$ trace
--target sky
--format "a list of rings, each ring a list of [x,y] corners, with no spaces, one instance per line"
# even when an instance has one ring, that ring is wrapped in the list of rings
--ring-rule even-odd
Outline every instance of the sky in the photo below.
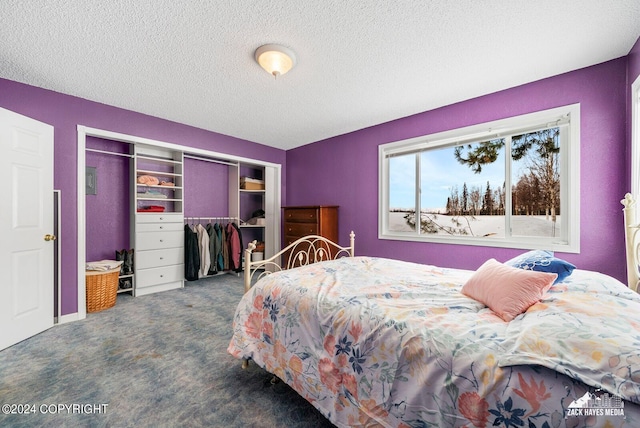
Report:
[[[446,147],[441,149],[429,150],[421,153],[421,178],[422,188],[421,203],[422,209],[439,209],[444,212],[447,200],[451,193],[451,188],[456,185],[460,194],[465,181],[469,192],[474,186],[480,186],[483,195],[489,180],[492,189],[503,186],[505,174],[505,162],[504,149],[502,149],[499,157],[496,162],[483,166],[481,174],[475,174],[470,167],[459,163],[454,156],[454,147]],[[413,208],[415,204],[415,154],[390,158],[390,208]],[[518,173],[522,165],[514,164],[514,172]]]

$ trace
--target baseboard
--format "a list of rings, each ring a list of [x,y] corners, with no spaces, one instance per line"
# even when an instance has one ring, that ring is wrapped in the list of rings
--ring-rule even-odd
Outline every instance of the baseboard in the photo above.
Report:
[[[76,312],[77,313],[73,313],[60,316],[57,323],[58,325],[67,323],[69,322],[78,321],[82,318],[80,318],[78,313]]]

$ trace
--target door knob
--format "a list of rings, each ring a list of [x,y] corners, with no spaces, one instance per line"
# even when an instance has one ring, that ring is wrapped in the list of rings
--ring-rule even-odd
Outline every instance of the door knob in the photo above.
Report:
[[[51,241],[56,240],[56,236],[51,234],[47,234],[44,236],[44,240],[47,241]]]

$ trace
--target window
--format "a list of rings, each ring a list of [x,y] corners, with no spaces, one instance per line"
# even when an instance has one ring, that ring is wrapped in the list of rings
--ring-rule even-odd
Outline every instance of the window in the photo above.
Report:
[[[518,248],[537,248],[579,253],[579,105],[576,104],[383,145],[379,149],[379,238]]]
[[[631,119],[632,133],[632,143],[631,188],[631,192],[635,198],[639,198],[640,188],[640,76],[638,76],[632,85],[631,92],[631,97],[632,103],[631,107],[632,115]]]

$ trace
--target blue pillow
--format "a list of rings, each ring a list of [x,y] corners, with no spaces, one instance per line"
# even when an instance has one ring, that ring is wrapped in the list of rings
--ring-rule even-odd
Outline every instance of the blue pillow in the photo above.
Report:
[[[506,265],[526,270],[531,270],[545,272],[556,273],[558,276],[554,283],[557,283],[563,280],[571,274],[576,267],[570,263],[558,258],[554,257],[554,253],[550,251],[540,250],[534,250],[520,255],[505,262]]]

